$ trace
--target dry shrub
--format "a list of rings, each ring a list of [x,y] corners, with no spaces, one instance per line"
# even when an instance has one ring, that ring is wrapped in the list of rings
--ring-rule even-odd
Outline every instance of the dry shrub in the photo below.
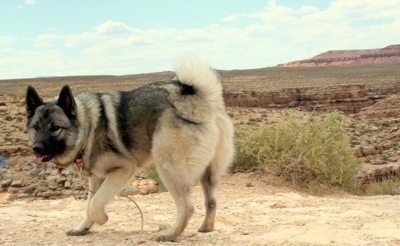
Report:
[[[399,195],[400,193],[400,177],[396,176],[391,176],[379,181],[374,181],[368,185],[368,188],[364,191],[358,191],[358,194],[361,195],[371,196],[374,195]]]
[[[354,156],[347,137],[345,134],[343,127],[344,116],[337,112],[333,112],[319,116],[313,116],[308,123],[300,123],[291,119],[283,120],[275,125],[264,125],[254,130],[249,130],[248,134],[244,134],[236,141],[237,153],[236,159],[234,165],[234,169],[239,170],[256,168],[265,170],[274,174],[283,176],[296,184],[303,184],[307,186],[317,183],[328,185],[344,187],[350,190],[354,188],[354,177],[361,167],[361,162]]]

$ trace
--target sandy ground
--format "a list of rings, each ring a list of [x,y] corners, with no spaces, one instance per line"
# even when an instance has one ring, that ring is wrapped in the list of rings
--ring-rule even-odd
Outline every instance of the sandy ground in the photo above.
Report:
[[[126,197],[117,197],[106,208],[110,219],[104,226],[95,225],[88,235],[80,237],[67,237],[64,232],[78,224],[83,215],[85,201],[72,198],[56,200],[22,200],[9,202],[1,201],[0,208],[0,242],[4,245],[131,245],[135,244],[148,245],[400,245],[400,196],[384,196],[362,197],[345,194],[338,194],[322,197],[315,197],[287,187],[270,183],[267,177],[261,177],[252,173],[240,173],[225,177],[219,188],[218,196],[219,206],[217,213],[216,231],[206,234],[198,233],[197,229],[203,218],[203,204],[200,186],[195,186],[192,191],[195,213],[185,231],[176,243],[156,243],[152,237],[169,226],[175,219],[175,209],[172,199],[167,192],[142,196],[143,195],[132,196],[142,209],[144,217],[144,231],[140,234],[141,221],[138,209]]]

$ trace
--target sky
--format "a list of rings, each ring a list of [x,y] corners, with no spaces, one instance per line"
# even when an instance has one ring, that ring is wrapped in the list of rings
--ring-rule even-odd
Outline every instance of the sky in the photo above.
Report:
[[[217,69],[243,69],[267,67],[290,61],[310,58],[327,50],[381,48],[391,44],[400,44],[400,0],[224,0],[148,0],[144,1],[132,0],[0,0],[0,79],[30,78],[35,77],[82,75],[123,75],[171,70],[173,62],[180,57],[198,57]]]

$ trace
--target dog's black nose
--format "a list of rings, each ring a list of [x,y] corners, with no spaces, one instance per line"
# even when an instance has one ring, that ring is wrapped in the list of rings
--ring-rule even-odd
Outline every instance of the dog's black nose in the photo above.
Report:
[[[34,152],[38,154],[42,154],[44,149],[44,147],[42,143],[35,143],[32,148]]]

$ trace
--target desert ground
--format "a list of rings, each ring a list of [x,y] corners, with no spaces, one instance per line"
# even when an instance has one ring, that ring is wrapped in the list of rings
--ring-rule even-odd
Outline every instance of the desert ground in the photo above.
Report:
[[[339,192],[331,195],[320,197],[311,196],[303,191],[290,188],[284,182],[271,177],[262,176],[252,173],[238,173],[225,176],[218,193],[218,209],[215,231],[207,234],[198,233],[196,228],[200,225],[204,213],[200,186],[193,187],[192,193],[195,206],[195,213],[186,230],[178,240],[177,245],[398,245],[400,241],[400,221],[399,196],[377,196],[361,197]],[[0,238],[4,245],[175,245],[175,243],[158,243],[153,240],[153,236],[167,228],[174,219],[175,214],[173,201],[167,192],[153,194],[132,196],[142,209],[144,218],[144,227],[141,233],[141,218],[138,210],[133,203],[124,197],[117,197],[106,209],[109,215],[109,221],[103,226],[95,225],[87,236],[79,237],[67,237],[64,232],[77,224],[82,217],[86,201],[69,198],[50,200],[18,200],[0,204],[0,215],[1,219]]]
[[[302,191],[280,185],[280,181],[270,177],[260,176],[253,173],[238,173],[225,176],[218,193],[219,205],[215,232],[206,234],[198,233],[197,228],[201,223],[203,215],[203,205],[200,186],[194,187],[192,193],[195,206],[195,213],[186,230],[179,239],[177,245],[398,245],[400,241],[400,196],[379,196],[359,197],[342,193],[321,197],[312,196]],[[174,245],[174,243],[157,243],[152,240],[153,236],[166,228],[174,219],[175,214],[173,201],[167,192],[153,194],[132,196],[142,209],[144,218],[144,227],[142,233],[140,214],[134,204],[124,197],[118,197],[106,207],[110,218],[105,225],[93,227],[91,233],[82,237],[67,237],[64,232],[77,224],[82,217],[85,204],[84,200],[77,200],[71,197],[53,200],[17,200],[0,204],[0,214],[1,218],[0,239],[3,245],[131,245],[135,244],[148,245]]]
[[[143,212],[144,219],[142,232],[140,213],[134,204],[124,196],[118,196],[106,208],[110,219],[104,226],[95,225],[87,236],[79,237],[68,237],[64,233],[78,224],[83,215],[87,184],[77,175],[49,166],[38,166],[33,163],[25,128],[24,90],[28,84],[33,84],[46,97],[55,96],[62,85],[70,83],[75,91],[108,91],[112,89],[124,89],[159,79],[170,78],[171,73],[166,72],[154,75],[142,75],[122,77],[100,76],[0,81],[0,180],[2,188],[0,195],[0,241],[2,245],[230,245],[400,245],[400,198],[395,191],[392,195],[352,195],[342,190],[332,189],[313,194],[303,187],[298,187],[285,180],[259,171],[229,173],[223,179],[218,190],[218,206],[215,231],[207,234],[198,233],[197,229],[201,223],[204,213],[201,188],[197,185],[192,190],[195,212],[186,230],[176,243],[157,243],[152,238],[168,227],[175,219],[175,207],[168,192],[138,191],[134,187],[124,193],[137,202]],[[396,111],[400,105],[399,97],[392,94],[358,113],[347,116],[345,127],[352,147],[356,155],[363,160],[365,172],[399,166],[400,130]],[[224,85],[229,92],[251,88],[255,90],[269,86],[276,88],[299,86],[321,86],[344,83],[369,85],[373,88],[395,83],[400,83],[397,70],[379,70],[375,74],[361,75],[367,69],[357,67],[339,74],[336,70],[326,73],[315,68],[291,70],[280,68],[271,77],[265,77],[263,70],[222,72],[227,79]],[[262,124],[274,124],[286,116],[306,121],[314,112],[306,112],[298,109],[244,108],[233,107],[228,109],[238,134]],[[392,109],[392,114],[379,114],[388,109]],[[301,71],[300,76],[286,71]],[[350,71],[356,71],[356,76]]]

